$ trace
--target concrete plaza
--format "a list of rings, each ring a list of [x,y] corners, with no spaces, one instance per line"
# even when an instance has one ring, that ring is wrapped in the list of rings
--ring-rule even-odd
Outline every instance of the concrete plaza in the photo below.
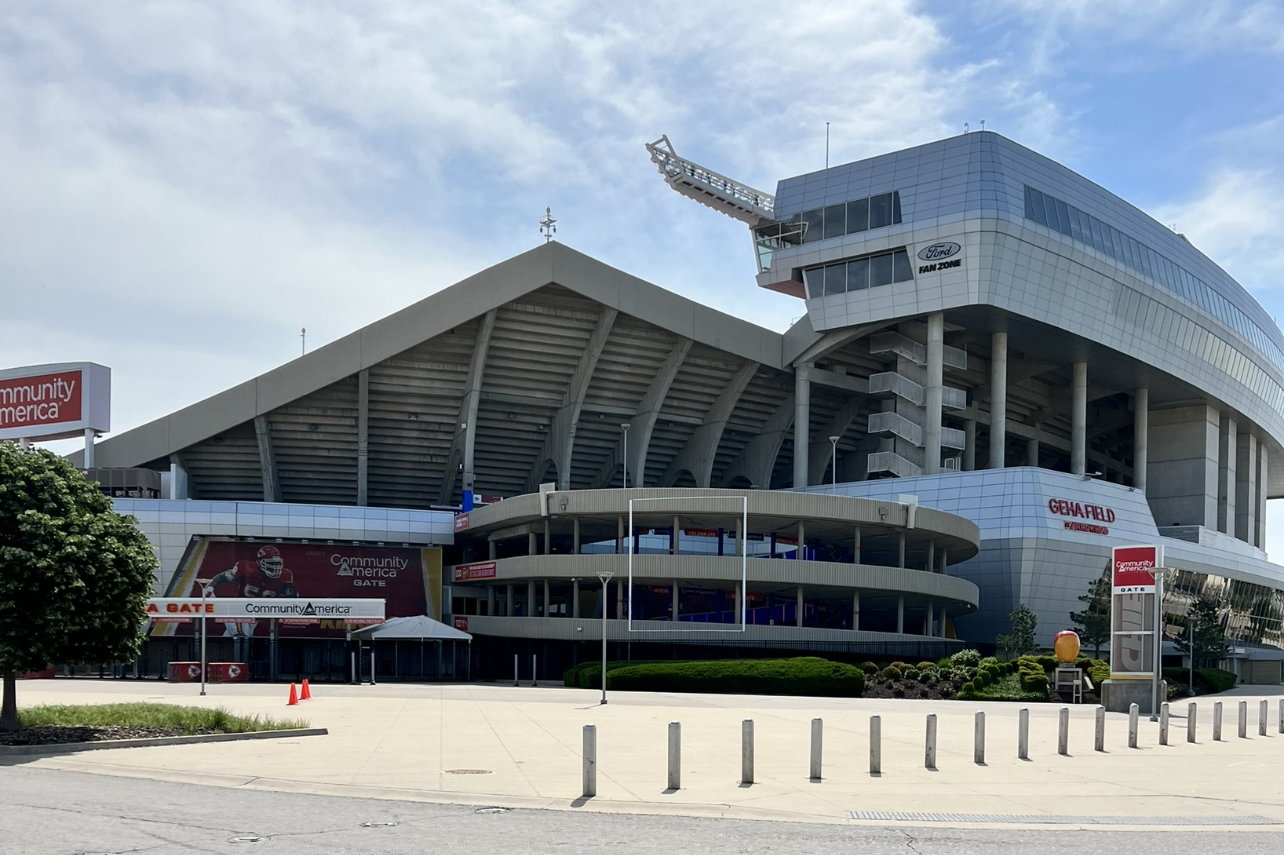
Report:
[[[1158,726],[1142,716],[1138,749],[1127,748],[1127,716],[1107,714],[1105,752],[1093,751],[1094,707],[1071,707],[1069,756],[1057,755],[1058,704],[1031,705],[1029,761],[1017,759],[1018,705],[997,703],[634,693],[611,692],[609,705],[601,707],[597,691],[470,684],[318,685],[311,701],[287,708],[287,685],[211,685],[204,699],[192,684],[82,679],[19,682],[19,705],[150,701],[225,707],[237,713],[303,717],[329,736],[85,752],[73,755],[7,758],[4,764],[250,789],[461,804],[822,822],[886,822],[929,813],[928,821],[963,821],[946,815],[969,814],[977,825],[1014,822],[1101,827],[1271,827],[1266,821],[1284,823],[1284,792],[1277,782],[1284,745],[1278,726],[1281,687],[1246,687],[1198,701],[1198,742],[1186,743],[1186,701],[1173,704],[1169,746],[1159,746]],[[597,726],[599,771],[596,798],[581,799],[581,728],[590,722]],[[682,723],[682,789],[666,791],[667,725]],[[756,783],[740,784],[741,721],[756,722]],[[809,780],[811,719],[824,719],[824,779]],[[869,716],[882,717],[882,774],[868,771]],[[930,712],[938,716],[939,745],[935,770],[924,766],[925,720]],[[973,762],[974,712],[987,712],[986,764]],[[1212,742],[1212,703],[1224,702],[1222,742]],[[1237,705],[1248,701],[1248,738],[1238,739]],[[1269,700],[1266,738],[1258,735],[1259,700]],[[885,819],[864,818],[869,812],[885,812]]]

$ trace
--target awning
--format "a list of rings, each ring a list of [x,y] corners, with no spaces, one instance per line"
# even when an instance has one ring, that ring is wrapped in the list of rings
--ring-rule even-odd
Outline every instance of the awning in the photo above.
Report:
[[[432,640],[454,640],[471,641],[473,636],[429,617],[417,616],[393,618],[382,624],[365,627],[351,632],[352,638],[362,640],[411,639]]]

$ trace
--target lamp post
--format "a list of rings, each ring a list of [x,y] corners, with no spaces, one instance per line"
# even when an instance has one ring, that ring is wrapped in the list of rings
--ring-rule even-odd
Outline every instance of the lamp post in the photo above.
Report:
[[[836,445],[840,437],[836,435],[830,435],[829,439],[831,443],[832,452],[831,475],[831,486],[836,486]]]
[[[630,428],[630,423],[621,423],[620,426],[623,432],[623,488],[627,490],[628,461],[629,463],[628,452],[628,432]]]
[[[206,696],[207,658],[206,654],[207,624],[206,620],[207,598],[211,579],[196,579],[197,584],[201,586],[201,621],[200,674],[201,679],[200,696]]]
[[[606,689],[607,671],[607,591],[608,582],[614,575],[612,571],[600,571],[596,574],[602,583],[602,659],[601,686],[601,705],[607,705]]]

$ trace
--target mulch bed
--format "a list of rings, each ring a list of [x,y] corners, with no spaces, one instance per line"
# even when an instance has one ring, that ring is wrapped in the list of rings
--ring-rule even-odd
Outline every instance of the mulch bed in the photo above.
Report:
[[[14,746],[25,745],[47,745],[114,740],[179,736],[184,735],[180,728],[148,727],[137,727],[110,725],[104,726],[62,726],[50,725],[24,728],[15,732],[0,732],[0,745]]]
[[[877,678],[867,680],[863,698],[895,698],[894,689],[899,688],[903,690],[901,697],[910,699],[953,700],[959,691],[959,684],[947,680],[928,684],[905,680],[890,682]]]

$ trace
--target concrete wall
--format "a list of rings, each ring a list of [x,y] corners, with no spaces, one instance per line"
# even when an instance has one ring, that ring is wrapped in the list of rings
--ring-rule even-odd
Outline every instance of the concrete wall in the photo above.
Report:
[[[1157,525],[1161,527],[1173,525],[1199,525],[1216,530],[1218,526],[1218,488],[1220,415],[1213,408],[1201,405],[1151,411],[1149,425],[1149,463],[1147,471],[1147,496]]]

